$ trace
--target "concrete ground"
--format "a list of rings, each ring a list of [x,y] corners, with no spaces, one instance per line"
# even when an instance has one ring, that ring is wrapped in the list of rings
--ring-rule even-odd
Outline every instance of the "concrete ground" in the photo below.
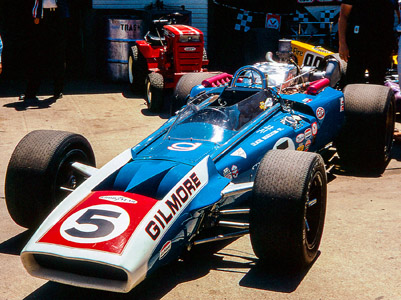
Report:
[[[93,81],[69,82],[64,97],[52,103],[46,96],[41,96],[41,105],[27,106],[17,100],[18,95],[22,90],[22,84],[15,82],[0,82],[0,281],[0,299],[207,299],[375,299],[401,299],[401,147],[396,145],[393,150],[393,159],[382,177],[357,177],[347,174],[336,174],[328,186],[328,202],[325,228],[318,258],[308,271],[298,276],[288,277],[278,276],[258,268],[248,237],[243,237],[228,245],[212,256],[200,253],[190,260],[178,261],[157,272],[128,294],[118,294],[72,287],[46,281],[29,276],[24,269],[20,261],[19,253],[31,234],[14,223],[8,214],[4,199],[4,180],[8,161],[15,146],[24,135],[35,129],[46,129],[65,130],[83,134],[92,143],[99,167],[124,150],[140,141],[161,125],[167,118],[167,114],[157,115],[149,113],[143,100],[132,94],[125,84],[109,84]]]

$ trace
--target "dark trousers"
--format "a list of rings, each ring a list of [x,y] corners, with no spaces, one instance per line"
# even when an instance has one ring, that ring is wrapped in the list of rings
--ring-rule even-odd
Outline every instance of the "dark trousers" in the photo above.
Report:
[[[368,82],[372,84],[377,84],[381,85],[384,84],[385,76],[387,70],[390,66],[391,62],[391,50],[387,50],[379,51],[371,48],[372,51],[367,52],[365,51],[358,51],[358,49],[354,50],[350,49],[350,57],[348,61],[346,75],[346,84],[357,83],[364,83]],[[365,76],[365,70],[368,70],[369,76],[366,80]]]
[[[32,24],[31,30],[32,32],[32,41],[28,50],[27,57],[28,55],[27,76],[28,82],[25,94],[28,97],[34,97],[38,94],[41,82],[43,78],[47,77],[47,73],[51,75],[54,81],[54,95],[57,95],[63,91],[65,75],[66,42],[67,18],[60,17],[57,8],[54,12],[45,8],[43,18],[39,20],[39,24]]]

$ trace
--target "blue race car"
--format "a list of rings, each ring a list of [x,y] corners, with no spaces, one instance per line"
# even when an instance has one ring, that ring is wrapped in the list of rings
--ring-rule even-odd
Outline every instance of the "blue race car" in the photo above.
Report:
[[[350,85],[342,92],[335,88],[337,62],[328,62],[325,70],[303,69],[288,62],[268,62],[239,69],[229,84],[214,88],[197,87],[186,106],[154,133],[133,148],[128,149],[101,168],[95,168],[94,154],[88,141],[80,135],[61,131],[33,131],[24,137],[13,152],[6,174],[6,203],[11,216],[18,225],[37,230],[21,253],[22,264],[34,276],[76,286],[127,293],[160,266],[178,258],[185,252],[200,244],[236,238],[249,233],[253,249],[261,264],[272,271],[299,272],[308,267],[316,257],[322,236],[326,206],[326,169],[335,146],[344,167],[367,172],[382,173],[389,161],[394,127],[394,96],[388,87],[369,85]]]

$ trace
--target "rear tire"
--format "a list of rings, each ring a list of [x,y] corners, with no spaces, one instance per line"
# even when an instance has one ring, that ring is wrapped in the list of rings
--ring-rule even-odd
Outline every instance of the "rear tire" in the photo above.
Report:
[[[198,72],[194,73],[190,73],[183,75],[177,83],[176,87],[175,87],[170,111],[173,113],[180,108],[186,104],[187,98],[191,91],[193,87],[202,83],[203,80],[210,78],[221,73]]]
[[[42,130],[37,130],[29,133],[18,143],[12,155],[7,169],[5,185],[5,197],[8,210],[13,220],[22,227],[31,228],[38,226],[57,204],[69,194],[59,188],[62,186],[73,189],[78,185],[84,181],[83,176],[74,171],[71,167],[71,163],[76,161],[93,166],[95,166],[95,159],[93,151],[89,143],[84,137],[80,135],[62,131]]]
[[[149,74],[148,75],[146,81],[146,99],[147,105],[149,110],[153,112],[159,112],[161,109],[164,101],[164,92],[163,94],[164,86],[164,80],[162,75],[158,73],[154,72],[153,72]]]
[[[267,153],[261,162],[255,178],[253,191],[250,202],[250,236],[253,249],[256,255],[265,266],[286,273],[298,272],[310,265],[317,255],[323,231],[326,207],[327,187],[327,179],[323,160],[320,155],[313,153],[288,150],[272,150]]]
[[[345,105],[345,123],[336,143],[337,150],[344,167],[353,171],[359,171],[370,173],[382,174],[391,159],[390,155],[392,147],[395,119],[395,102],[394,95],[391,89],[385,86],[366,84],[354,84],[348,85],[344,88]]]
[[[129,54],[128,65],[128,75],[129,79],[130,87],[133,92],[144,92],[145,88],[145,83],[146,77],[148,73],[147,63],[145,58],[139,50],[137,45],[135,45],[130,48]]]

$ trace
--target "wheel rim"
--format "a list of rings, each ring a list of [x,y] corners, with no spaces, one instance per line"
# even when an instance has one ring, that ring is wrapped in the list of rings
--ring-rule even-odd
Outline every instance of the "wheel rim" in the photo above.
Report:
[[[304,219],[305,233],[305,238],[308,249],[313,249],[316,245],[318,241],[318,236],[321,220],[322,201],[323,197],[323,180],[321,172],[317,172],[314,177],[310,185],[309,191],[307,200],[305,204],[305,215]]]
[[[387,112],[386,118],[385,131],[386,129],[385,136],[384,157],[386,163],[390,158],[390,154],[392,146],[393,141],[394,123],[395,108],[393,104],[393,101],[390,101],[389,108]]]
[[[71,165],[75,162],[81,162],[79,163],[89,164],[89,159],[87,155],[83,150],[79,149],[72,149],[65,155],[63,159],[58,166],[52,191],[53,191],[53,195],[52,200],[51,207],[54,207],[85,180],[84,176],[73,169]]]
[[[147,80],[146,83],[146,99],[148,107],[149,108],[151,107],[152,97],[152,93],[150,85],[150,80]]]
[[[128,65],[128,70],[129,80],[130,84],[132,84],[134,79],[133,76],[132,68],[133,66],[133,60],[132,56],[129,56]]]

